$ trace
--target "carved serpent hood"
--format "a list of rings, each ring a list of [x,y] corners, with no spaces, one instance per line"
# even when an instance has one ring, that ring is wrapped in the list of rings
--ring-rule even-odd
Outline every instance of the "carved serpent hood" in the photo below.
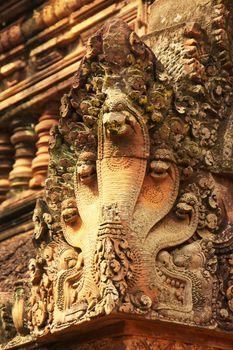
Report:
[[[152,52],[122,20],[114,19],[97,32],[89,41],[86,53],[75,76],[70,92],[62,98],[61,115],[58,126],[51,131],[49,175],[46,183],[44,203],[38,202],[35,218],[37,226],[35,239],[38,246],[38,256],[32,272],[32,309],[29,319],[29,327],[36,333],[43,333],[46,327],[54,331],[71,323],[80,322],[94,316],[116,312],[142,313],[151,318],[163,318],[175,321],[214,327],[215,323],[212,310],[213,300],[217,292],[216,267],[212,238],[219,228],[221,208],[216,195],[212,177],[208,172],[207,165],[203,165],[203,171],[197,174],[196,169],[203,163],[206,153],[190,131],[190,126],[174,107],[176,94],[165,71]],[[217,223],[208,226],[205,220],[206,214]],[[36,268],[41,270],[40,278],[33,278]],[[176,150],[179,142],[181,149]]]

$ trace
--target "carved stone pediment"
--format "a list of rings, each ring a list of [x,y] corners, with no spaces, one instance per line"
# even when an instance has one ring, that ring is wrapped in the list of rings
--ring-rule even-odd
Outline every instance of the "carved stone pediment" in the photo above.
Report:
[[[82,322],[93,317],[113,313],[127,313],[140,314],[149,319],[160,319],[207,327],[217,327],[219,310],[225,310],[231,319],[231,310],[221,306],[219,288],[224,295],[225,290],[218,275],[222,251],[231,244],[233,234],[230,220],[226,214],[221,187],[212,174],[208,138],[194,136],[200,115],[195,110],[198,106],[198,100],[184,101],[163,66],[155,57],[153,53],[125,23],[118,19],[112,19],[89,40],[85,56],[74,79],[70,92],[62,98],[60,124],[51,130],[49,170],[44,199],[39,201],[34,215],[35,227],[35,242],[38,248],[37,258],[30,263],[31,287],[29,318],[29,328],[36,335],[49,331],[53,332],[70,324]],[[182,101],[193,106],[188,113]]]

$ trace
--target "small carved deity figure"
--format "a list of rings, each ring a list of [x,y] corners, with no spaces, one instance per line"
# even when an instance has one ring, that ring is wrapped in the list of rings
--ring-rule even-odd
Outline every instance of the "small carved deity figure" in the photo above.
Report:
[[[35,240],[37,240],[41,238],[45,235],[48,230],[48,225],[52,222],[52,218],[50,214],[48,212],[48,208],[46,204],[42,199],[38,199],[37,202],[36,207],[34,211],[33,217],[34,227],[34,236]]]
[[[31,259],[29,265],[29,270],[31,286],[31,295],[29,300],[31,307],[29,311],[28,317],[29,321],[29,328],[32,329],[34,328],[35,332],[39,332],[39,328],[45,325],[47,312],[46,311],[46,303],[47,295],[45,287],[43,284],[43,280],[46,278],[43,274],[43,265],[40,265],[36,259]]]
[[[67,321],[71,317],[78,317],[77,312],[75,313],[73,309],[78,302],[79,301],[78,296],[79,291],[82,285],[83,267],[83,254],[74,249],[70,247],[66,247],[58,254],[58,267],[57,280],[55,288],[55,305],[54,318],[57,323],[61,318]]]
[[[66,224],[70,224],[74,223],[77,220],[78,214],[79,216],[76,202],[74,198],[70,198],[68,199],[63,201],[62,204],[62,210],[61,214],[62,218]]]
[[[77,176],[80,182],[82,182],[84,184],[89,184],[96,176],[96,166],[95,164],[96,160],[96,156],[93,152],[87,151],[83,151],[79,156],[77,163]]]

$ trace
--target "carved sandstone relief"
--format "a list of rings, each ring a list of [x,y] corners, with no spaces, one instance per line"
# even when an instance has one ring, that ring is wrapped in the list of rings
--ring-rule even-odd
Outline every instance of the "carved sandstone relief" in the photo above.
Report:
[[[168,340],[164,339],[155,339],[147,337],[133,336],[129,336],[131,337],[127,337],[105,338],[100,340],[94,341],[75,347],[76,350],[82,349],[83,350],[93,350],[91,349],[99,350],[105,348],[111,350],[123,349],[128,350],[143,350],[147,349],[154,350],[202,350],[204,349],[209,350],[213,350],[218,348],[208,347],[204,345],[193,345],[177,341]],[[73,348],[71,347],[69,350]]]
[[[185,108],[178,104],[175,89],[162,65],[155,57],[153,53],[125,23],[118,19],[114,19],[97,32],[89,41],[86,54],[74,79],[71,91],[63,97],[59,124],[51,129],[49,174],[46,182],[44,199],[38,201],[34,216],[35,226],[34,240],[37,247],[37,256],[30,264],[31,291],[29,314],[29,328],[33,334],[38,335],[48,331],[53,332],[72,323],[78,323],[96,316],[118,312],[142,314],[149,319],[160,319],[213,328],[217,326],[218,320],[217,311],[222,308],[217,300],[221,284],[219,273],[222,246],[230,246],[232,231],[225,232],[231,224],[226,212],[220,185],[215,179],[206,160],[208,156],[208,145],[194,135],[194,126],[200,115],[193,112],[187,117]]]

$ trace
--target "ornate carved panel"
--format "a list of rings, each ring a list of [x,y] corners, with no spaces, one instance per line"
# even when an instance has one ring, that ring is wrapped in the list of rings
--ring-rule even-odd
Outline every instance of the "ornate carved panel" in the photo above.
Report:
[[[37,258],[30,261],[31,288],[30,305],[28,315],[30,331],[35,335],[41,335],[48,331],[54,332],[71,324],[85,321],[97,316],[113,313],[126,313],[139,314],[150,319],[158,319],[211,328],[223,325],[222,317],[228,322],[230,328],[232,323],[231,258],[233,230],[231,218],[225,207],[232,205],[232,199],[226,200],[225,187],[212,172],[214,159],[211,150],[217,139],[223,137],[219,131],[220,119],[229,117],[232,100],[232,80],[229,72],[219,73],[222,68],[218,62],[206,66],[207,61],[215,58],[215,51],[209,51],[209,45],[215,40],[197,26],[186,28],[185,42],[181,49],[202,56],[193,63],[182,61],[177,69],[177,76],[184,70],[188,76],[186,86],[179,90],[169,74],[169,67],[162,64],[153,53],[123,21],[116,19],[109,22],[89,40],[85,56],[75,77],[70,92],[63,96],[59,124],[51,130],[49,172],[46,182],[44,199],[38,201],[34,215],[35,227],[34,239],[38,249]],[[160,349],[195,349],[191,346],[167,343]],[[136,348],[154,349],[153,345],[135,345]],[[193,37],[198,37],[200,48]],[[207,37],[210,44],[203,45]]]

